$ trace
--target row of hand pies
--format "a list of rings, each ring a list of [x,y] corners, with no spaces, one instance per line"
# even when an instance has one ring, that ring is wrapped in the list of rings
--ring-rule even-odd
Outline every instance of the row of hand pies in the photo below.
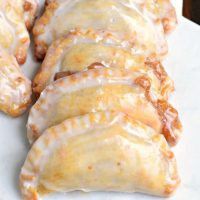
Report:
[[[20,174],[20,185],[23,197],[27,200],[36,200],[46,194],[53,192],[68,192],[76,190],[89,191],[105,191],[140,192],[162,196],[168,196],[174,192],[180,182],[175,159],[170,147],[178,142],[181,134],[181,125],[177,112],[168,102],[169,95],[174,89],[173,83],[162,66],[160,61],[167,52],[167,47],[165,35],[174,29],[176,22],[176,17],[174,9],[169,0],[73,0],[47,0],[45,10],[42,16],[37,20],[33,30],[35,45],[35,55],[39,60],[43,60],[42,66],[33,80],[33,91],[39,98],[30,111],[27,126],[27,133],[29,141],[32,146]]]

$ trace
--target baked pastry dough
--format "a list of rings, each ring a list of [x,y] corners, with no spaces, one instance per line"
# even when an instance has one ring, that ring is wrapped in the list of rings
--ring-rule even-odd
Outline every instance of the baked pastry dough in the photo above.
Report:
[[[91,112],[110,110],[122,111],[127,113],[146,124],[151,126],[158,132],[164,134],[166,138],[171,144],[175,144],[179,140],[181,125],[179,120],[177,111],[173,108],[164,100],[158,100],[161,96],[154,86],[154,83],[142,73],[130,73],[130,71],[120,70],[108,68],[103,68],[101,69],[95,69],[69,76],[59,80],[51,84],[44,90],[36,104],[31,109],[27,125],[28,129],[28,138],[31,143],[37,139],[42,133],[47,128],[57,124],[70,117],[81,115]]]
[[[102,33],[112,34],[120,40],[122,45],[130,45],[133,49],[135,53],[140,53],[147,56],[157,55],[158,56],[162,56],[166,54],[167,50],[167,46],[164,35],[164,32],[161,19],[155,15],[153,18],[143,4],[139,5],[136,1],[124,0],[78,0],[74,1],[68,0],[54,0],[49,3],[42,17],[35,24],[33,31],[35,42],[35,54],[38,59],[43,59],[46,53],[48,46],[56,39],[65,35],[76,28],[84,30],[93,29]],[[151,1],[151,10],[156,10],[157,5]]]
[[[38,0],[23,0],[24,16],[25,23],[28,30],[29,28],[29,31],[32,27],[35,19],[38,6]]]
[[[129,49],[124,48],[117,44],[116,39],[112,37],[107,35],[102,36],[92,31],[83,32],[77,31],[76,32],[72,32],[65,37],[63,37],[55,41],[50,47],[39,71],[33,81],[33,90],[36,94],[40,94],[44,89],[47,85],[56,79],[60,76],[64,76],[67,74],[71,74],[89,69],[93,66],[99,66],[103,65],[106,67],[111,67],[131,70],[134,72],[142,72],[149,76],[155,83],[159,88],[161,95],[165,98],[174,90],[173,83],[159,62],[153,61],[151,62],[146,60],[144,56],[135,54],[134,56]]]
[[[105,113],[91,113],[87,115],[69,119],[54,127],[52,127],[45,131],[41,137],[35,142],[30,151],[20,174],[20,185],[23,196],[25,200],[33,199],[38,200],[42,195],[54,192],[68,192],[76,190],[89,191],[110,191],[133,192],[140,192],[162,196],[169,196],[177,187],[180,181],[177,172],[176,162],[174,156],[165,139],[162,135],[158,134],[151,128],[120,113],[113,113],[107,112]]]
[[[30,42],[29,35],[26,28],[24,18],[24,12],[23,8],[24,0],[0,0],[0,46],[7,50],[10,54],[15,55],[16,58],[19,64],[23,64],[25,62]]]
[[[171,2],[171,0],[157,0],[155,1],[159,9],[159,14],[160,18],[161,18],[165,33],[168,34],[174,30],[177,24],[177,20],[176,13],[175,9]]]
[[[16,61],[16,59],[12,56],[7,54],[7,52],[0,48],[0,110],[14,117],[16,117],[22,114],[27,108],[30,102],[31,98],[31,82],[23,75],[19,66]]]

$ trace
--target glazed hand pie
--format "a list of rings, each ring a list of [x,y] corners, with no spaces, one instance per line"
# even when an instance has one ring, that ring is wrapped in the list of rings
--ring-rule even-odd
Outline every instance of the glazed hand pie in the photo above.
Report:
[[[166,138],[171,144],[175,144],[179,139],[181,126],[178,117],[177,111],[173,108],[164,100],[159,100],[160,95],[153,83],[142,73],[131,73],[128,71],[123,70],[100,68],[102,69],[95,69],[80,73],[75,74],[58,80],[50,85],[44,90],[36,104],[31,109],[27,125],[28,129],[28,138],[31,143],[37,139],[42,133],[46,129],[61,122],[67,118],[94,112],[109,110],[115,110],[125,112],[129,114],[133,117],[154,128],[158,132],[164,134]]]
[[[135,1],[123,0],[80,0],[76,1],[66,0],[56,0],[54,1],[50,1],[43,15],[36,23],[33,30],[35,45],[35,54],[38,59],[43,59],[46,53],[48,46],[56,39],[67,34],[72,30],[76,29],[87,30],[93,29],[102,33],[112,34],[121,41],[122,46],[131,45],[135,53],[140,53],[148,57],[154,55],[161,57],[167,53],[167,45],[165,40],[164,31],[162,24],[162,20],[158,16],[152,17],[152,16],[145,7],[139,5]],[[157,5],[151,2],[150,6],[156,10]]]
[[[153,82],[154,80],[160,89],[161,93],[164,98],[167,98],[170,93],[174,89],[172,80],[170,79],[160,63],[156,62],[157,61],[148,62],[144,56],[130,53],[130,49],[123,48],[119,44],[120,42],[110,35],[101,36],[97,33],[90,31],[85,32],[75,31],[77,32],[72,32],[65,37],[63,37],[57,40],[50,46],[48,50],[45,58],[39,71],[33,81],[33,90],[36,94],[40,94],[48,84],[60,77],[89,69],[91,69],[93,65],[95,66],[101,66],[125,69],[128,69],[134,72],[137,71],[146,73]]]
[[[16,117],[22,114],[27,108],[31,100],[31,82],[23,75],[19,66],[14,57],[7,54],[7,52],[0,48],[0,110],[14,117]]]
[[[53,192],[68,192],[78,190],[87,191],[109,191],[132,192],[140,192],[162,196],[168,196],[172,194],[179,184],[180,181],[177,172],[176,162],[174,156],[162,134],[157,134],[154,130],[138,121],[131,119],[123,114],[106,112],[107,113],[92,113],[87,115],[69,119],[54,127],[47,129],[43,134],[33,145],[28,155],[20,175],[20,185],[24,200],[38,200],[45,194]]]

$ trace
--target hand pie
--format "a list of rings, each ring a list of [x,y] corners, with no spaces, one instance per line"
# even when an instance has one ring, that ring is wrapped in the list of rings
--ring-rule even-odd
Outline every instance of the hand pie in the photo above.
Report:
[[[15,56],[19,64],[23,64],[25,62],[30,42],[29,35],[26,28],[24,18],[23,1],[21,0],[0,0],[0,46],[7,50],[9,53]]]
[[[153,80],[157,82],[156,84],[160,87],[160,91],[163,97],[167,98],[169,93],[174,89],[172,80],[170,79],[165,71],[159,63],[154,61],[152,62],[147,62],[144,56],[140,55],[134,55],[125,48],[123,48],[115,44],[117,40],[108,36],[101,36],[96,33],[91,31],[86,32],[82,32],[73,32],[69,34],[65,37],[60,38],[53,43],[48,50],[45,58],[39,71],[33,81],[33,90],[36,94],[40,94],[48,84],[57,79],[57,75],[62,75],[71,74],[89,69],[96,63],[96,66],[101,65],[108,67],[120,68],[129,69],[133,71],[137,71],[144,72]]]
[[[24,18],[27,29],[31,30],[30,29],[32,28],[36,15],[36,13],[38,5],[38,0],[25,0],[23,5],[24,11]]]
[[[35,45],[35,54],[38,59],[43,59],[46,53],[48,46],[56,39],[67,34],[72,30],[76,29],[87,30],[93,29],[102,33],[103,34],[107,33],[113,35],[121,41],[121,45],[130,45],[133,49],[135,53],[140,53],[147,56],[157,55],[158,57],[166,54],[167,50],[167,45],[165,39],[163,27],[160,18],[151,18],[147,11],[137,8],[137,3],[127,0],[79,0],[75,1],[69,0],[57,0],[53,1],[50,1],[43,15],[36,23],[33,30]],[[150,6],[156,7],[155,3]]]
[[[19,66],[14,57],[7,54],[7,52],[2,49],[0,49],[0,110],[14,117],[16,117],[22,114],[27,108],[31,100],[31,82],[23,75]]]
[[[94,69],[72,75],[58,80],[50,85],[44,90],[36,104],[31,109],[27,125],[28,131],[28,136],[30,143],[36,140],[42,133],[47,128],[57,124],[68,118],[89,113],[108,110],[121,111],[129,114],[133,117],[154,128],[158,132],[164,134],[166,138],[171,144],[175,144],[177,142],[180,135],[179,130],[180,132],[181,127],[177,111],[173,108],[164,100],[158,100],[159,96],[159,91],[156,91],[156,87],[153,86],[154,83],[149,80],[143,73],[130,73],[130,71],[120,70],[108,68],[103,68],[101,69]]]
[[[154,130],[138,121],[133,120],[123,114],[106,112],[107,113],[91,113],[87,115],[69,119],[54,127],[47,129],[43,134],[33,145],[28,155],[20,175],[20,185],[23,197],[26,200],[32,199],[36,200],[40,199],[42,195],[54,192],[69,192],[77,190],[87,191],[95,191],[141,192],[161,196],[169,196],[176,189],[180,182],[175,159],[165,139],[162,135],[156,133]]]

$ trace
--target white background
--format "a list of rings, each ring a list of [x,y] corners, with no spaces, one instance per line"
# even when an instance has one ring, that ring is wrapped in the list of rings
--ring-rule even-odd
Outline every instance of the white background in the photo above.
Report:
[[[180,15],[182,14],[183,0],[171,0],[171,1],[175,7],[179,16]]]

